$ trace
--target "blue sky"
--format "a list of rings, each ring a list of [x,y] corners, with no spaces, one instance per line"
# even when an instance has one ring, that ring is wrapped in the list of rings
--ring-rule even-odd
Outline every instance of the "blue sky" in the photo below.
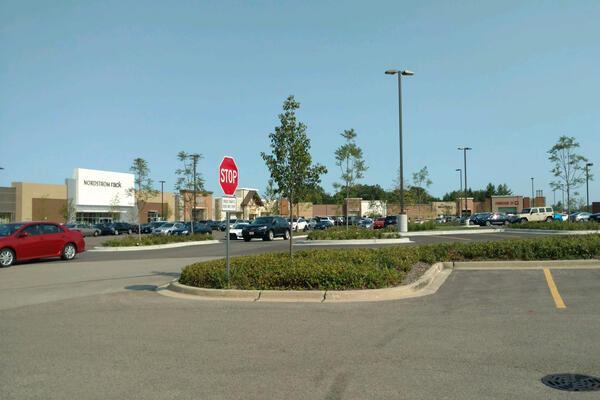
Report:
[[[165,189],[173,190],[178,151],[199,152],[205,156],[198,165],[206,180],[206,188],[220,195],[216,169],[224,154],[235,157],[240,173],[240,186],[264,189],[269,174],[259,152],[269,150],[268,135],[276,125],[283,100],[292,93],[301,104],[297,117],[307,125],[313,160],[329,167],[322,186],[329,191],[340,175],[332,152],[343,142],[339,134],[345,129],[355,128],[369,168],[362,183],[391,187],[398,164],[397,78],[383,74],[387,68],[408,68],[416,74],[403,80],[403,120],[406,175],[428,165],[433,183],[429,190],[437,197],[460,186],[456,168],[462,168],[462,154],[456,147],[467,145],[474,149],[468,155],[469,187],[480,188],[489,183],[507,183],[515,193],[529,195],[532,181],[552,201],[550,168],[546,153],[562,134],[576,137],[582,146],[580,153],[591,159],[597,180],[590,184],[590,200],[600,201],[600,159],[594,159],[600,147],[600,78],[600,1],[545,1],[465,2],[213,1],[142,2],[136,1],[4,1],[0,2],[0,136],[3,145],[0,186],[9,186],[12,181],[63,183],[75,167],[126,172],[136,156],[148,160],[154,180],[167,180]]]

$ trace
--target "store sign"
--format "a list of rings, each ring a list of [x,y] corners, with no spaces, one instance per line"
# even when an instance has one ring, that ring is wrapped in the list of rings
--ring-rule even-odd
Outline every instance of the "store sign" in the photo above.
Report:
[[[89,205],[110,207],[111,206],[129,207],[134,206],[134,194],[132,190],[135,178],[133,174],[106,171],[83,169],[79,168],[74,170],[74,178],[76,186],[75,200],[77,205]]]
[[[494,204],[499,205],[518,205],[519,203],[519,201],[517,200],[515,201],[498,201]]]
[[[233,211],[233,212],[237,211],[237,203],[236,198],[237,197],[234,196],[230,197],[223,197],[222,200],[222,211]]]

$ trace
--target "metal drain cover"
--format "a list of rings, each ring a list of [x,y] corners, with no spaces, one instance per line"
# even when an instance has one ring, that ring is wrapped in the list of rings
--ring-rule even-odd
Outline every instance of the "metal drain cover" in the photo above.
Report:
[[[574,374],[552,374],[546,376],[541,379],[542,383],[552,388],[560,390],[577,392],[586,391],[600,391],[600,379],[586,375]]]

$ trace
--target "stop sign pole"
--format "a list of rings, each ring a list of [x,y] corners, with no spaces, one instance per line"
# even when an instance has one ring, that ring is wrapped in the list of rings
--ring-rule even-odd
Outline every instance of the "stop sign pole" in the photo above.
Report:
[[[239,172],[233,158],[231,157],[225,156],[222,161],[219,167],[219,182],[223,191],[226,196],[233,196],[238,184]],[[227,205],[226,209],[226,263],[227,287],[230,287],[230,252],[229,247],[230,243],[230,214],[232,203],[229,201],[222,201],[222,205]],[[233,197],[233,208],[235,211],[235,197]],[[228,199],[232,197],[227,197],[222,200]]]

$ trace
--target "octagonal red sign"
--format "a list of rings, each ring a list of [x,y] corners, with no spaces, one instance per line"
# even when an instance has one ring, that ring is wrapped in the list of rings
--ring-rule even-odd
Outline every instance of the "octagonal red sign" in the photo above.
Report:
[[[238,169],[233,158],[231,157],[225,156],[222,161],[219,167],[219,182],[222,188],[225,195],[233,195],[237,187],[239,174]]]

